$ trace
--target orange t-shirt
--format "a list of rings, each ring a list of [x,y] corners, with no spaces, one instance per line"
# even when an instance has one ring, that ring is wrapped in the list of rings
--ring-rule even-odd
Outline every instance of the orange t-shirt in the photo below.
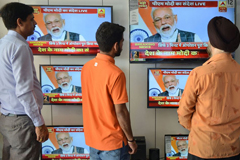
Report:
[[[128,98],[126,88],[126,79],[124,74],[122,70],[118,68],[115,64],[115,60],[110,56],[98,53],[96,57],[85,64],[82,69],[81,75],[82,91],[83,113],[83,117],[85,140],[87,145],[93,148],[100,150],[114,150],[123,147],[123,140],[126,146],[127,143],[126,138],[120,126],[116,116],[115,108],[114,104],[122,104],[128,102]]]
[[[190,74],[187,81],[182,97],[180,101],[178,111],[177,109],[180,124],[182,125],[190,131],[188,149],[189,153],[204,159],[219,158],[225,158],[235,156],[240,153],[240,139],[239,141],[240,130],[240,66],[236,61],[232,59],[231,55],[226,53],[220,53],[215,55],[201,66],[194,69]]]

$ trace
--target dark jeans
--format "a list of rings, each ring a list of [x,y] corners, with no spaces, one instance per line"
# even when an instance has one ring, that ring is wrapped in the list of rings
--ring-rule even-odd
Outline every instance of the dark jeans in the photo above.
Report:
[[[226,158],[211,159],[206,159],[195,156],[189,153],[188,154],[188,160],[239,160],[240,159],[240,155],[235,156]]]
[[[32,120],[27,116],[7,116],[1,115],[0,118],[0,132],[2,133],[3,137],[3,153],[2,160],[38,160],[40,155],[41,143],[39,143],[36,139],[35,127],[33,124]]]
[[[129,149],[129,146],[128,145],[124,146],[124,141],[123,143],[123,147],[119,149],[108,151],[103,151],[95,149],[91,147],[90,148],[90,160],[130,160],[130,154],[128,153]]]

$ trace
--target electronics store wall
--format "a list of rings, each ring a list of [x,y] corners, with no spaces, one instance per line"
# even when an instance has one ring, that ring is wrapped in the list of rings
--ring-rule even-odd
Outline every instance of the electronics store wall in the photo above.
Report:
[[[132,128],[135,136],[145,136],[146,140],[147,154],[147,158],[149,148],[160,148],[161,157],[163,158],[164,134],[188,134],[188,131],[178,124],[177,109],[147,109],[147,68],[162,67],[170,68],[175,67],[193,68],[201,64],[197,64],[159,64],[130,64],[129,61],[129,13],[129,0],[54,0],[15,0],[15,1],[33,5],[99,5],[97,6],[106,5],[113,5],[113,22],[125,26],[126,30],[124,34],[124,42],[122,54],[121,56],[116,58],[116,65],[122,69],[126,75],[127,81],[127,89],[130,101],[127,105],[130,112]],[[47,126],[48,125],[83,125],[82,114],[82,106],[78,105],[51,105],[53,106],[44,105],[42,112]],[[83,64],[94,57],[92,56],[34,56],[34,61],[38,77],[39,75],[39,64]],[[0,23],[0,38],[4,36],[7,32],[1,20]],[[240,18],[240,2],[237,0],[237,11],[236,16]],[[0,7],[9,2],[13,2],[13,0],[0,0]],[[236,53],[236,59],[240,64],[240,48]],[[236,17],[238,27],[240,28],[240,22]],[[0,144],[2,144],[1,140]]]

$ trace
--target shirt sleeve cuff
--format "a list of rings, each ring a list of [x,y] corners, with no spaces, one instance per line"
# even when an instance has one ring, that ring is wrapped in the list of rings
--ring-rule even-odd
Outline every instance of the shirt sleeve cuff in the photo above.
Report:
[[[45,124],[44,120],[41,114],[38,118],[34,119],[33,123],[35,127],[38,127],[43,125],[44,124]]]

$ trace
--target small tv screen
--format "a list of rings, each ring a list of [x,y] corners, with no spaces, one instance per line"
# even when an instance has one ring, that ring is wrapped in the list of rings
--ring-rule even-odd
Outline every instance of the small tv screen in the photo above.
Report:
[[[83,66],[84,65],[40,65],[40,86],[41,84],[44,99],[44,103],[45,105],[62,104],[80,104],[82,103],[82,99],[81,78],[81,70]]]
[[[179,159],[183,160],[187,160],[188,152],[188,135],[165,135],[165,160],[179,160]]]
[[[202,62],[206,61],[209,57],[206,50],[209,40],[207,30],[208,23],[213,17],[218,16],[226,17],[234,23],[235,23],[235,1],[205,0],[182,1],[176,0],[168,1],[170,0],[138,0],[138,1],[130,2],[130,53],[129,57],[131,62],[135,63],[146,62],[167,62],[184,60],[185,61]]]
[[[148,105],[147,103],[148,108],[171,108],[175,107],[175,108],[179,106],[179,102],[181,98],[183,92],[187,81],[187,79],[191,71],[191,69],[172,69],[152,68],[148,68]]]
[[[49,133],[49,139],[43,143],[42,144],[41,156],[41,160],[56,160],[75,159],[90,159],[89,152],[89,148],[90,147],[85,144],[84,130],[83,126],[47,126]]]
[[[32,6],[34,9],[34,16],[37,23],[35,29],[34,34],[28,37],[27,40],[32,51],[34,55],[95,55],[99,52],[99,48],[95,38],[95,34],[100,24],[105,21],[112,22],[112,6],[52,6]]]

